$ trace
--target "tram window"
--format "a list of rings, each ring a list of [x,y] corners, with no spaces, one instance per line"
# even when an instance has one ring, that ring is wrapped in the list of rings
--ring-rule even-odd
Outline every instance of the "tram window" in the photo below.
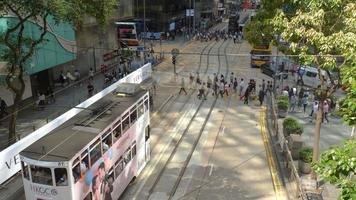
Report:
[[[116,178],[120,175],[124,168],[124,165],[122,157],[118,158],[120,159],[115,163],[115,178]]]
[[[112,145],[112,136],[113,135],[109,134],[104,137],[106,138],[103,138],[102,143],[102,149],[103,147],[102,151],[103,153],[109,150],[109,149]]]
[[[73,167],[72,172],[74,180],[74,184],[75,183],[79,180],[81,175],[80,168],[80,163],[77,164]]]
[[[142,103],[140,106],[139,104],[137,111],[138,109],[138,118],[142,116],[144,113],[144,107]]]
[[[83,200],[92,200],[92,193],[90,191],[88,194]]]
[[[121,124],[119,124],[113,131],[114,142],[116,142],[121,136],[122,131],[121,128]]]
[[[54,168],[54,172],[56,181],[56,186],[68,186],[68,181],[67,170],[64,168],[56,168],[55,170]]]
[[[87,153],[86,155],[82,155],[82,159],[80,165],[81,173],[84,174],[87,170],[89,166],[89,158]]]
[[[28,165],[22,161],[21,162],[22,170],[24,178],[27,178],[25,179],[30,180],[29,173]]]
[[[144,102],[145,111],[149,110],[148,109],[148,100],[147,98]]]
[[[92,146],[91,144],[90,157],[90,166],[92,167],[95,163],[101,156],[101,150],[100,139],[98,139]]]
[[[145,130],[145,140],[147,141],[150,137],[150,129],[148,125]]]
[[[128,129],[130,124],[129,121],[129,116],[128,116],[123,120],[122,127],[124,133],[127,129]]]
[[[53,185],[51,169],[49,168],[35,166],[31,165],[31,168],[32,182],[40,184],[49,185]]]
[[[124,164],[127,165],[131,160],[131,152],[130,147],[124,154]]]
[[[136,147],[136,143],[133,143],[131,150],[132,152],[132,157],[136,156],[136,151],[137,153]]]
[[[136,108],[134,108],[129,112],[131,112],[130,117],[131,123],[132,125],[135,121],[136,123],[137,117],[137,112]]]
[[[109,171],[107,176],[108,188],[111,194],[112,190],[113,192],[113,188],[114,178],[115,180],[114,175],[114,171],[112,166],[109,170]]]

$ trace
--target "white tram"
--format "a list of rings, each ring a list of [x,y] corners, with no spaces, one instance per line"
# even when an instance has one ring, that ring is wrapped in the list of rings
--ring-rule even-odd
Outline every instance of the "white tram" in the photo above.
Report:
[[[150,123],[149,110],[149,92],[143,90],[136,84],[123,83],[126,95],[120,92],[107,95],[82,112],[24,150],[20,154],[25,193],[28,200],[84,200],[118,199],[133,178],[139,174],[150,158],[149,127]]]

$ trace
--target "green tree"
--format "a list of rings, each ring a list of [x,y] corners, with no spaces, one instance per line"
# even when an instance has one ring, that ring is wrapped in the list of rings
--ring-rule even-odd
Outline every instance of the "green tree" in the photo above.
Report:
[[[9,143],[13,143],[17,139],[16,130],[16,121],[19,108],[19,103],[21,102],[25,87],[23,76],[26,70],[26,67],[39,45],[45,42],[45,36],[48,31],[47,19],[52,16],[56,23],[65,22],[72,24],[76,28],[80,28],[83,23],[84,18],[90,16],[94,17],[100,25],[104,25],[108,20],[111,15],[118,4],[118,0],[34,0],[0,0],[0,18],[5,18],[10,17],[13,19],[7,23],[8,27],[0,32],[0,44],[1,50],[0,55],[0,59],[7,62],[7,68],[6,85],[14,95],[14,103],[9,125]],[[25,34],[25,23],[30,20],[40,25],[40,34],[34,37],[30,37]]]
[[[289,44],[289,48],[284,50],[289,54],[293,54],[299,63],[309,65],[314,64],[317,68],[319,72],[320,87],[314,89],[320,105],[327,99],[342,85],[346,88],[346,96],[342,103],[340,112],[343,116],[345,122],[350,126],[354,126],[356,121],[356,35],[356,3],[352,0],[305,0],[289,1],[275,0],[273,1],[264,1],[264,12],[270,10],[271,14],[264,14],[265,18],[259,18],[263,21],[256,24],[270,25],[272,28],[272,33],[264,33],[264,35],[270,34],[275,35],[282,35]],[[322,109],[320,108],[317,113],[317,117],[315,129],[315,135],[313,151],[313,161],[317,164],[319,157],[319,153],[320,131],[322,115]],[[331,84],[327,84],[321,72],[324,69],[331,78]],[[259,26],[255,26],[255,30],[249,32],[260,32],[265,30]],[[279,45],[278,41],[274,38],[276,46]],[[329,75],[336,74],[336,79]],[[322,162],[324,162],[325,157],[322,157]],[[343,193],[348,191],[341,191]]]
[[[321,161],[316,163],[312,164],[313,169],[317,172],[322,179],[329,182],[342,189],[341,190],[340,199],[345,200],[356,199],[356,175],[355,177],[356,169],[356,139],[350,139],[345,141],[343,145],[341,146],[331,148],[321,154]]]

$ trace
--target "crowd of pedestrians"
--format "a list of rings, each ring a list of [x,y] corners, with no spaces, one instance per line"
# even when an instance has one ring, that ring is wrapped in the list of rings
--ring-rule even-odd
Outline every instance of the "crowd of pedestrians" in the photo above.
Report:
[[[288,96],[289,102],[289,112],[296,112],[298,107],[298,110],[302,111],[304,115],[309,117],[309,121],[312,122],[316,117],[316,115],[319,109],[323,110],[322,111],[322,123],[329,123],[328,115],[330,112],[330,108],[332,103],[330,99],[324,100],[320,105],[320,103],[316,96],[308,90],[301,88],[300,87],[299,92],[296,87],[292,87],[287,86],[282,89],[282,95],[287,96]],[[307,111],[307,107],[310,106],[310,112],[308,115]]]
[[[186,88],[192,90],[198,90],[197,98],[201,100],[206,100],[209,95],[213,97],[219,98],[230,97],[234,95],[239,97],[239,99],[248,105],[251,99],[259,100],[261,106],[264,101],[266,93],[272,91],[272,82],[263,80],[259,87],[259,91],[256,95],[256,82],[253,78],[249,80],[247,85],[242,77],[238,83],[237,75],[232,72],[226,77],[222,74],[215,73],[212,75],[208,75],[204,81],[198,72],[194,73],[190,72],[189,75],[189,83],[187,87],[184,76],[181,79],[180,85],[179,96],[182,92],[186,95],[188,94]]]
[[[198,41],[205,42],[211,41],[214,40],[216,41],[223,40],[233,39],[233,41],[235,44],[239,42],[243,39],[243,33],[242,31],[236,32],[230,32],[230,33],[225,30],[218,30],[214,31],[196,31],[193,38]]]

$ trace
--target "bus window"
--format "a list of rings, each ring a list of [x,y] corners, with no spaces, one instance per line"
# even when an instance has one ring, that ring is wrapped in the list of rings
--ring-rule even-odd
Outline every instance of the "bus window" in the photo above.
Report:
[[[28,165],[22,161],[21,162],[22,170],[24,178],[27,178],[25,179],[30,180],[29,173]]]
[[[121,136],[122,131],[121,128],[121,123],[119,124],[118,125],[113,131],[113,137],[115,143]]]
[[[73,167],[72,172],[74,180],[74,184],[75,183],[80,179],[81,174],[80,167],[80,163],[78,163]]]
[[[131,152],[130,147],[129,150],[128,148],[124,154],[124,164],[127,165],[131,160]]]
[[[136,156],[136,151],[137,153],[136,146],[136,142],[134,142],[131,149],[132,153],[132,157]]]
[[[58,168],[54,169],[54,171],[56,182],[56,186],[68,186],[67,170],[64,168]]]
[[[90,166],[92,167],[95,163],[101,156],[101,150],[100,139],[96,140],[90,147]]]
[[[35,166],[31,165],[31,168],[32,182],[40,184],[48,185],[52,186],[53,185],[51,169],[50,168]]]
[[[115,163],[115,178],[116,178],[120,175],[124,168],[124,165],[122,157],[118,158],[120,159]]]
[[[123,120],[122,127],[122,131],[124,132],[128,129],[130,124],[129,121],[129,117],[127,114],[127,117]]]
[[[109,150],[109,149],[112,145],[112,136],[110,132],[109,134],[108,134],[105,136],[104,137],[102,140],[102,151],[103,153]]]
[[[137,117],[137,111],[135,107],[132,109],[131,109],[130,113],[131,111],[130,117],[131,123],[132,125],[135,121],[136,123]]]

